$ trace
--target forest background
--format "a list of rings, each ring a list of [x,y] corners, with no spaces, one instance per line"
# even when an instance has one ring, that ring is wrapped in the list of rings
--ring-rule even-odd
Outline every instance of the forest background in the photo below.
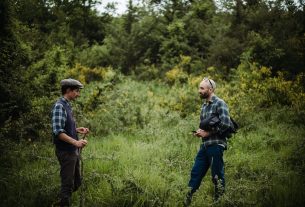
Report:
[[[302,206],[305,202],[305,126],[305,76],[305,5],[303,0],[219,0],[216,5],[213,0],[143,0],[139,5],[129,0],[125,14],[115,15],[115,5],[108,5],[102,13],[95,10],[99,0],[0,0],[0,65],[1,69],[0,104],[0,206],[50,206],[55,202],[59,187],[59,168],[51,141],[50,116],[52,105],[60,95],[59,80],[70,77],[78,79],[85,84],[80,97],[73,105],[78,125],[90,127],[89,144],[83,151],[84,167],[84,188],[85,206],[182,206],[193,161],[201,142],[190,134],[198,125],[201,102],[198,96],[198,84],[203,77],[210,77],[217,82],[217,94],[227,102],[231,114],[240,125],[240,130],[229,142],[229,146],[225,153],[227,185],[226,193],[218,204],[212,204],[213,187],[208,174],[194,199],[192,206]],[[72,206],[77,206],[80,201],[79,194],[74,193]]]

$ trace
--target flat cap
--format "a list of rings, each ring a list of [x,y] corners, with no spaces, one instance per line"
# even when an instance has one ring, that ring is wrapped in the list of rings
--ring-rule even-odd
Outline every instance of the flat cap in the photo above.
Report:
[[[82,89],[84,87],[82,83],[81,83],[77,80],[69,78],[70,79],[65,79],[61,80],[60,84],[62,85],[60,86],[75,86]]]

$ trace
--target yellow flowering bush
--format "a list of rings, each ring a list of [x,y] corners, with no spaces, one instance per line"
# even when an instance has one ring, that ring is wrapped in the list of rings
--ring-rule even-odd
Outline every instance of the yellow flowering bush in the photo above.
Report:
[[[305,109],[305,95],[304,90],[302,87],[302,82],[304,82],[304,74],[299,74],[293,81],[285,79],[284,73],[279,72],[277,75],[273,75],[270,68],[253,63],[241,63],[234,73],[233,78],[230,82],[223,82],[221,87],[217,88],[217,93],[220,93],[223,98],[228,104],[232,110],[232,114],[240,114],[251,113],[254,111],[276,105],[284,105],[292,108],[298,111]]]
[[[180,62],[165,74],[165,79],[167,83],[172,84],[176,83],[176,82],[180,83],[184,83],[186,82],[188,78],[188,74],[185,71],[186,69],[189,65],[191,61],[191,57],[190,56],[186,56],[182,55],[180,57]]]
[[[176,82],[185,82],[187,79],[187,74],[180,68],[175,66],[174,68],[167,72],[166,73],[165,75],[166,81],[167,82],[170,84],[174,84]]]
[[[116,74],[114,70],[110,67],[105,67],[107,68],[101,67],[90,68],[79,64],[76,64],[75,67],[67,71],[67,76],[70,77],[77,79],[83,83],[88,83],[92,81],[96,81],[103,80],[108,81],[112,80],[115,76]]]

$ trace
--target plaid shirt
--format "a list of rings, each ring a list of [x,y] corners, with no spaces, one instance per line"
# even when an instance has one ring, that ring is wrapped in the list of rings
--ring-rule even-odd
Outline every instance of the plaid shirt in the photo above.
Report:
[[[54,136],[58,136],[59,134],[63,132],[66,133],[65,129],[64,131],[65,125],[65,123],[67,119],[67,114],[62,104],[56,102],[52,110],[52,131]],[[61,99],[69,105],[69,102],[65,99],[62,97]]]
[[[210,136],[206,138],[202,138],[203,144],[206,146],[217,144],[224,146],[226,148],[227,144],[225,139],[220,137],[219,134],[220,134],[230,127],[231,123],[228,108],[225,102],[214,94],[209,102],[204,102],[202,106],[201,114],[200,115],[200,119],[201,121],[212,116],[214,114],[218,115],[218,116],[221,121],[215,132],[214,130]]]

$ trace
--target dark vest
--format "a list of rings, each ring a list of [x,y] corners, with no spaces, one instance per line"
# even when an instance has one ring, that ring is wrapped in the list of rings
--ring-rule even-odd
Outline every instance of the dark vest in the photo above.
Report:
[[[56,104],[62,104],[65,110],[67,115],[64,129],[66,132],[66,134],[76,140],[78,140],[78,138],[76,130],[76,125],[75,121],[73,117],[72,110],[69,104],[68,104],[64,101],[61,99],[59,99]],[[65,151],[75,151],[77,148],[71,144],[68,143],[59,139],[58,137],[54,137],[54,144],[55,144],[57,149]]]

